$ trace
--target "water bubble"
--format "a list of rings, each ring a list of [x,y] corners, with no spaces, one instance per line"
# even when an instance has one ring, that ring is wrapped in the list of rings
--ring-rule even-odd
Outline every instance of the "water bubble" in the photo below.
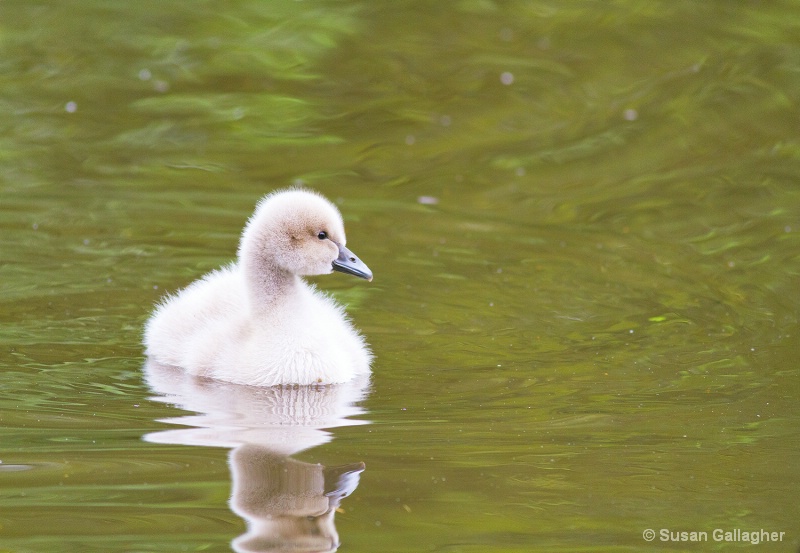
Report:
[[[634,121],[639,118],[638,117],[638,111],[632,108],[629,108],[623,111],[623,118],[628,121]]]

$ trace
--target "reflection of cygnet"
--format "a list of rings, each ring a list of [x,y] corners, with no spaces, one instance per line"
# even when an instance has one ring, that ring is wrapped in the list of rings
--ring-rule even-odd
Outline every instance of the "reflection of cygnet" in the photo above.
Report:
[[[334,523],[334,514],[341,500],[351,494],[358,485],[359,475],[364,469],[363,463],[327,468],[317,464],[306,463],[275,454],[259,446],[245,445],[231,451],[230,464],[233,481],[231,509],[248,522],[248,532],[232,541],[232,547],[239,553],[279,551],[312,552],[333,552],[339,547],[339,538]]]
[[[367,394],[369,382],[368,374],[342,384],[323,386],[290,386],[262,387],[244,386],[196,377],[174,367],[162,365],[149,360],[144,367],[146,382],[158,396],[151,398],[198,414],[171,418],[164,421],[188,427],[151,433],[143,437],[149,442],[224,447],[234,447],[244,444],[257,444],[270,450],[275,454],[290,455],[330,441],[330,434],[325,429],[364,424],[369,421],[349,418],[364,413],[364,409],[357,405]]]
[[[350,324],[340,306],[305,282],[300,276],[326,274],[336,270],[371,280],[372,274],[367,266],[345,247],[346,239],[342,217],[334,205],[317,193],[295,189],[268,194],[258,205],[242,233],[237,262],[209,274],[172,296],[166,297],[146,324],[144,341],[147,355],[160,363],[180,367],[192,374],[240,384],[266,386],[293,384],[342,383],[369,372],[371,355],[362,337]]]
[[[151,398],[197,414],[162,420],[185,427],[148,433],[144,438],[148,442],[233,448],[229,457],[232,481],[231,509],[248,522],[248,532],[232,541],[232,547],[239,553],[278,551],[312,552],[328,552],[337,550],[339,539],[334,523],[334,515],[339,502],[356,489],[364,463],[329,468],[292,459],[288,456],[329,441],[332,435],[325,429],[368,423],[364,420],[348,418],[365,413],[358,404],[368,392],[369,376],[365,375],[342,384],[322,386],[286,386],[264,387],[244,386],[197,377],[175,367],[162,365],[150,359],[144,366],[146,382],[157,395]]]

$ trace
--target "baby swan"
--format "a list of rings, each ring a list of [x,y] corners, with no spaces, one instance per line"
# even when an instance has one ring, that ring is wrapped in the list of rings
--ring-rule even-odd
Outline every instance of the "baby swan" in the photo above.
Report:
[[[327,274],[335,270],[371,280],[372,272],[347,247],[342,217],[335,206],[319,194],[297,188],[270,193],[260,201],[242,233],[236,263],[212,272],[162,301],[146,324],[144,342],[150,361],[182,368],[191,374],[247,385],[257,386],[327,384],[341,383],[368,372],[372,356],[362,337],[351,325],[342,308],[330,298],[305,282],[300,276]]]

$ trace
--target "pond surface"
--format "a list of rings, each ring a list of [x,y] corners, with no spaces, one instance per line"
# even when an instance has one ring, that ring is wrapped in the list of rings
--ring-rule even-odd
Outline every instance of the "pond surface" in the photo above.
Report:
[[[2,368],[0,471],[0,552],[302,551],[431,551],[452,552],[797,550],[800,543],[800,382],[800,137],[800,10],[794,2],[582,2],[465,0],[447,3],[263,0],[136,3],[91,0],[26,2],[6,0],[0,6],[0,364]],[[312,187],[337,202],[346,218],[349,245],[376,273],[372,284],[337,274],[313,280],[344,303],[376,353],[372,380],[332,389],[261,390],[187,381],[180,375],[146,371],[141,329],[156,300],[234,258],[240,230],[261,195],[296,183]],[[714,531],[766,531],[760,542]]]

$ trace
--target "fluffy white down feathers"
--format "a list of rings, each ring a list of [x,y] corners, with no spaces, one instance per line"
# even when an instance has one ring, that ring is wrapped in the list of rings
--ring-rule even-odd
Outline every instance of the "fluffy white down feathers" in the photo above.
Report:
[[[369,372],[372,356],[362,336],[353,328],[342,308],[329,297],[305,282],[300,276],[330,273],[333,269],[371,280],[373,274],[345,247],[346,239],[341,215],[334,205],[316,193],[295,189],[272,193],[261,201],[243,231],[236,262],[210,273],[177,293],[162,300],[146,324],[144,342],[150,361],[182,368],[191,374],[247,385],[267,386],[296,384],[301,385],[342,383]]]

